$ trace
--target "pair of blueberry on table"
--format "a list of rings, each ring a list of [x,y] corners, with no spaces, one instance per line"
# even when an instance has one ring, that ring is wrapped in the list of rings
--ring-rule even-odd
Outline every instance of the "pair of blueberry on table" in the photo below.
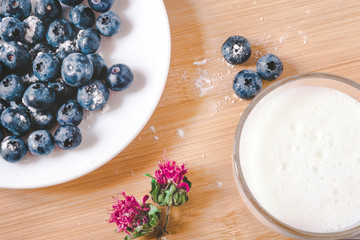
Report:
[[[78,126],[84,117],[84,109],[88,111],[95,111],[103,108],[109,99],[110,91],[121,91],[129,87],[133,80],[133,75],[129,67],[123,64],[118,64],[108,67],[103,58],[96,53],[100,45],[102,36],[110,37],[116,34],[120,29],[121,21],[118,15],[110,10],[115,0],[88,0],[89,7],[82,4],[82,0],[36,0],[34,8],[35,15],[31,16],[31,0],[2,0],[0,4],[0,36],[4,43],[0,45],[0,108],[0,154],[7,162],[17,162],[24,158],[28,150],[32,155],[48,155],[53,151],[56,145],[63,149],[72,149],[78,147],[82,140],[82,135]],[[63,11],[61,3],[72,7],[69,14],[70,21],[61,18]],[[57,124],[59,124],[53,135],[49,132]],[[101,13],[96,20],[94,11]],[[6,137],[4,129],[8,133]]]
[[[272,54],[268,54],[261,57],[257,62],[256,67],[257,71],[249,70],[243,70],[238,73],[235,77],[233,83],[233,88],[234,92],[238,97],[246,99],[251,99],[261,90],[262,86],[262,79],[271,81],[276,79],[280,76],[283,71],[283,66],[281,61],[276,55]],[[222,46],[222,54],[226,61],[231,64],[234,65],[240,64],[246,62],[250,58],[251,54],[251,47],[249,42],[246,38],[239,36],[231,36],[226,40]]]

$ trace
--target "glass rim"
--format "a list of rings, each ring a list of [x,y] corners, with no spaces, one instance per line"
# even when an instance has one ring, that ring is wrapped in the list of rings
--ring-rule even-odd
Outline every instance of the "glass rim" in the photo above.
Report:
[[[262,222],[268,225],[279,232],[285,235],[293,238],[310,239],[335,239],[348,238],[360,233],[360,223],[356,226],[352,227],[348,229],[336,232],[323,233],[306,231],[292,227],[282,222],[274,217],[264,208],[261,205],[252,194],[246,182],[241,167],[239,149],[242,130],[249,115],[258,103],[271,92],[276,89],[289,83],[308,78],[320,78],[334,80],[343,83],[360,91],[360,85],[352,80],[334,74],[314,72],[316,73],[303,73],[287,77],[272,84],[263,90],[252,100],[243,113],[238,123],[235,133],[233,149],[233,171],[238,190],[250,211]]]

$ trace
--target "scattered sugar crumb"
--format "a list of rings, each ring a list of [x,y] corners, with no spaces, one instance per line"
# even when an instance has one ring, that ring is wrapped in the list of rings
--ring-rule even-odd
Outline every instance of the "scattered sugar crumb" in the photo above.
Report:
[[[154,140],[159,140],[159,137],[157,136],[153,136]]]
[[[203,158],[205,158],[205,155],[203,154],[200,156]]]
[[[141,137],[139,137],[138,139],[140,142],[141,138]]]
[[[228,96],[229,95],[225,96],[225,101],[230,101],[232,99]]]
[[[261,17],[260,20],[261,21],[263,21],[265,19]]]
[[[180,129],[177,129],[176,133],[178,137],[183,138],[184,136],[184,130],[183,130],[179,128]]]
[[[305,11],[307,15],[308,14],[312,11],[310,10],[307,10]]]
[[[195,80],[195,84],[194,84],[197,89],[198,87],[199,92],[199,96],[202,97],[206,95],[208,90],[212,89],[214,87],[211,84],[212,82],[213,81],[204,75],[199,75]]]
[[[285,42],[286,38],[287,37],[281,36],[279,40],[280,44],[283,44]]]
[[[234,98],[231,102],[231,103],[235,103],[235,102]]]
[[[222,181],[217,181],[217,184],[218,188],[222,188],[223,184]]]
[[[214,103],[214,110],[215,112],[219,112],[219,103],[218,105],[219,101],[218,103]]]
[[[161,237],[161,240],[167,240],[167,238],[165,237]]]
[[[136,175],[135,174],[134,171],[130,171],[132,176]]]
[[[200,66],[206,64],[207,63],[207,59],[205,59],[198,61],[194,61],[193,64],[194,65]]]
[[[306,34],[303,38],[304,42],[305,45],[306,43],[307,45],[308,41]]]
[[[301,30],[299,30],[298,33],[300,36],[304,34],[305,33]]]
[[[155,127],[154,126],[150,126],[150,130],[154,133],[156,132],[155,129]]]

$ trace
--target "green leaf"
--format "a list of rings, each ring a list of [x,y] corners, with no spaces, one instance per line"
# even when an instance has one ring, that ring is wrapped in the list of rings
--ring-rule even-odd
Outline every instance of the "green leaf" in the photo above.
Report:
[[[132,237],[128,235],[124,237],[126,238],[123,239],[128,240],[129,240],[137,238],[145,235],[146,234],[148,233],[146,232],[140,231],[142,232],[131,232]]]
[[[158,195],[158,199],[157,200],[159,201],[155,202],[161,206],[166,206],[165,200],[166,194],[163,192]]]
[[[161,189],[160,184],[155,180],[157,179],[153,178],[150,174],[145,174],[145,176],[147,176],[151,178],[152,179],[151,182],[151,189],[150,194],[152,198],[152,200],[156,203],[158,203],[158,196]]]
[[[160,220],[160,214],[158,214],[162,211],[156,207],[152,205],[150,205],[150,209],[149,214],[150,221],[146,224],[150,224],[148,225],[153,228],[157,226],[159,224]]]
[[[186,176],[184,176],[183,181],[184,182],[188,184],[189,188],[191,188],[192,184],[188,179]]]
[[[179,206],[185,203],[188,199],[188,198],[185,191],[181,192],[178,192],[173,195],[174,203],[175,206]]]
[[[158,215],[156,214],[161,212],[162,211],[155,206],[150,204],[148,205],[150,205],[150,209],[149,213],[148,213],[150,217],[155,215],[156,216]]]
[[[176,191],[177,190],[176,186],[172,183],[171,183],[169,188],[166,190],[165,191],[166,196],[165,197],[164,202],[167,206],[171,206],[173,201],[172,196]]]

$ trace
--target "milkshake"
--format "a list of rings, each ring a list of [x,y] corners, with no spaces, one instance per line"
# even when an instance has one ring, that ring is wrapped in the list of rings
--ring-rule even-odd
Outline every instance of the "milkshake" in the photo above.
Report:
[[[286,83],[267,93],[252,108],[243,122],[237,147],[242,178],[255,201],[261,207],[272,217],[282,223],[300,231],[329,234],[348,230],[360,224],[360,115],[359,90],[342,82],[323,78],[309,77],[304,80],[298,80]]]

